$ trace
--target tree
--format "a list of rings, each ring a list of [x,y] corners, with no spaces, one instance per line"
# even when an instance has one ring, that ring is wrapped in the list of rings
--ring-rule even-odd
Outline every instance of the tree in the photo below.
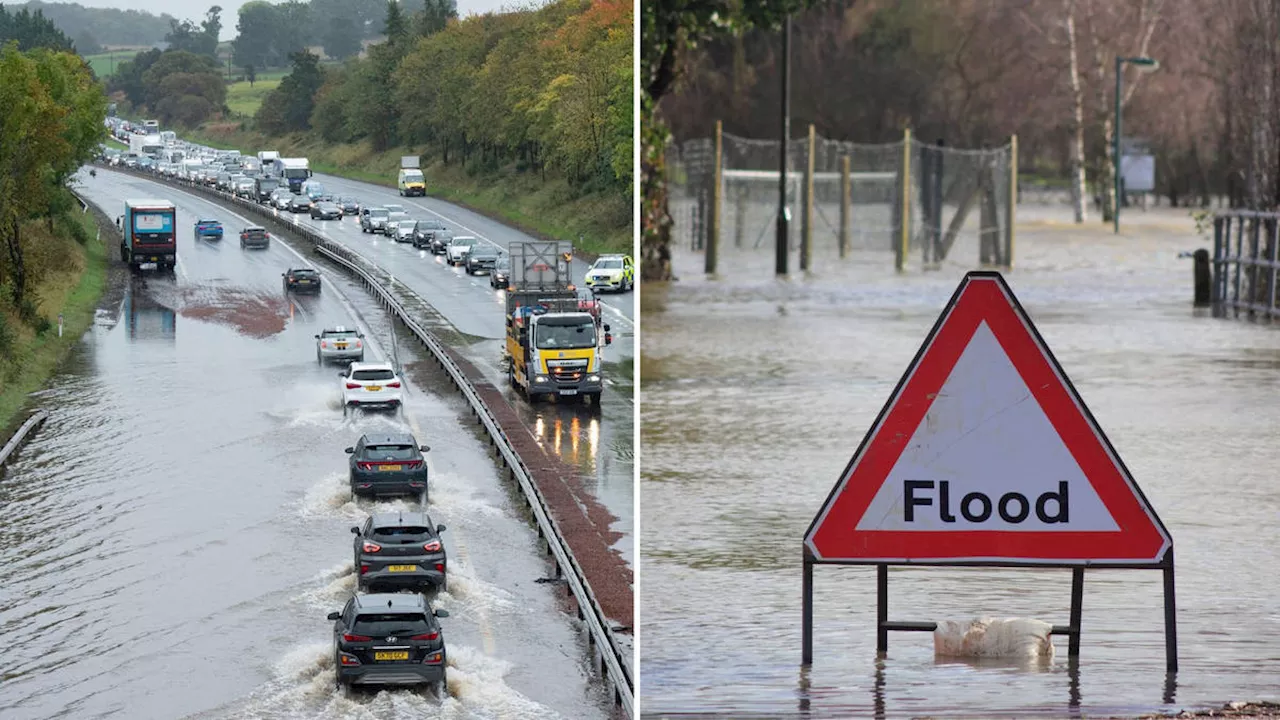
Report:
[[[116,74],[112,77],[108,89],[113,92],[118,91],[124,92],[130,103],[136,107],[145,104],[147,88],[143,81],[143,75],[163,55],[161,50],[154,48],[150,50],[137,53],[132,60],[124,61],[118,66]]]
[[[329,19],[329,25],[324,37],[323,47],[327,56],[339,60],[345,60],[355,56],[360,52],[362,45],[360,38],[353,30],[353,22],[350,18],[334,16]]]
[[[278,28],[283,20],[282,14],[277,6],[262,0],[255,0],[241,6],[238,12],[237,35],[232,42],[233,61],[240,66],[271,67],[279,65],[283,55],[279,54],[275,47]]]
[[[222,25],[220,17],[222,9],[219,5],[213,5],[206,13],[205,19],[201,24],[202,29],[201,38],[201,52],[216,57]]]
[[[308,51],[291,54],[292,72],[281,81],[280,85],[267,96],[256,118],[259,126],[264,132],[275,134],[309,129],[311,116],[315,106],[315,95],[325,81],[324,69],[320,66],[318,56]]]
[[[39,10],[33,13],[26,8],[13,13],[8,12],[0,3],[0,45],[16,39],[19,52],[23,52],[39,47],[71,51],[73,47],[69,38],[50,20]]]
[[[422,37],[428,37],[445,29],[450,21],[458,18],[456,0],[425,0],[423,9],[416,15],[415,26],[416,33]]]
[[[384,31],[390,44],[396,45],[401,44],[408,38],[409,32],[408,22],[397,0],[387,0],[386,13],[384,25]]]

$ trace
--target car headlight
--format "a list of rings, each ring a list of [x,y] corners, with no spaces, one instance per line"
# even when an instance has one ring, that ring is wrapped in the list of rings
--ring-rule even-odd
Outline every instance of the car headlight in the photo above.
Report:
[[[588,376],[588,381],[591,382],[599,382],[600,380],[600,376],[598,375],[592,375]]]
[[[535,377],[535,382],[543,383],[547,381],[547,380],[546,376],[539,375]]]

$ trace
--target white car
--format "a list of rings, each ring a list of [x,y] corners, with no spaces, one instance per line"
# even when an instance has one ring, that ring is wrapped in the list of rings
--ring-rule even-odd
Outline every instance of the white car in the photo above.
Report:
[[[339,374],[342,379],[342,389],[344,416],[350,408],[372,408],[398,410],[402,402],[402,383],[391,364],[383,362],[352,362],[345,371]]]
[[[447,247],[446,258],[448,262],[451,266],[456,266],[464,264],[472,246],[478,240],[473,236],[454,236]]]

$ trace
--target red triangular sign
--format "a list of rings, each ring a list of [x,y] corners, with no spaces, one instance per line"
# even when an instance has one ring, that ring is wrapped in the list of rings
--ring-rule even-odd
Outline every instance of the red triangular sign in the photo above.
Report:
[[[1156,565],[1172,545],[1171,538],[999,273],[973,272],[967,274],[805,536],[805,545],[817,562],[868,564],[891,563],[951,564],[978,563],[1045,565]]]

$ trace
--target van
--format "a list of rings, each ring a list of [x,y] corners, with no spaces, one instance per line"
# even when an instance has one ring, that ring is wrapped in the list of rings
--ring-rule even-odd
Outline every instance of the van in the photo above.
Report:
[[[403,168],[399,170],[398,183],[398,188],[401,196],[425,196],[425,180],[422,171],[417,168]]]

